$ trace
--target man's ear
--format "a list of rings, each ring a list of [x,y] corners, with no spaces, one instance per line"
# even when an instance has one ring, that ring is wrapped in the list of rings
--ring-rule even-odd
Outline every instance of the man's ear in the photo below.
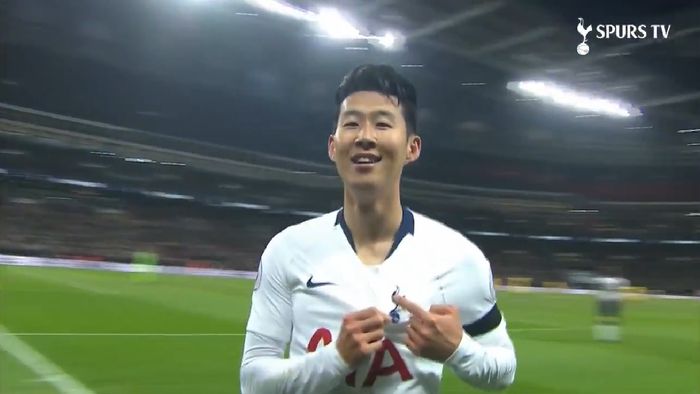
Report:
[[[334,162],[336,161],[336,151],[335,138],[334,134],[330,134],[328,140],[328,155],[331,161]]]
[[[422,139],[417,135],[413,134],[409,136],[409,140],[407,146],[407,152],[406,156],[405,165],[416,161],[420,156],[422,145]]]

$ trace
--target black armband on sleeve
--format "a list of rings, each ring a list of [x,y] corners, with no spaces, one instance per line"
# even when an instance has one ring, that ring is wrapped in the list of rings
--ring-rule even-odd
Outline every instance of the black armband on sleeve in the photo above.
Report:
[[[502,320],[502,315],[496,303],[484,316],[470,324],[464,325],[463,326],[464,331],[472,337],[478,336],[487,333],[496,328],[500,324]]]

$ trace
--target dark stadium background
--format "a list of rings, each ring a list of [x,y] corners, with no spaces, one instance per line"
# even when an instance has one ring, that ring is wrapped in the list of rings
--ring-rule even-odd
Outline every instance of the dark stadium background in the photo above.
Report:
[[[262,251],[269,239],[284,227],[342,206],[342,186],[326,154],[326,141],[334,126],[334,89],[347,71],[363,63],[390,63],[416,84],[419,94],[419,132],[425,143],[420,161],[405,171],[403,195],[404,204],[459,229],[485,251],[500,284],[579,287],[576,278],[594,273],[625,277],[648,293],[700,296],[700,6],[695,1],[495,1],[417,0],[329,1],[373,33],[389,27],[406,35],[402,49],[389,52],[361,40],[331,40],[317,36],[305,23],[261,10],[244,1],[204,0],[147,1],[143,0],[11,0],[0,3],[0,253],[6,255],[63,258],[130,263],[138,250],[157,253],[160,265],[216,268],[255,271]],[[582,90],[616,97],[638,105],[643,116],[615,119],[584,115],[523,98],[505,88],[509,80],[548,79]],[[672,24],[671,36],[665,40],[590,40],[591,53],[581,57],[575,51],[581,37],[575,30],[580,16],[589,24]],[[293,1],[296,6],[313,9],[316,1]]]

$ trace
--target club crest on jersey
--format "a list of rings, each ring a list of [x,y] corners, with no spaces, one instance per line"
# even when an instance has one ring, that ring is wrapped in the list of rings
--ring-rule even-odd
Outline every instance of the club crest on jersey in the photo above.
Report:
[[[400,320],[399,305],[397,304],[393,301],[393,296],[398,295],[400,290],[398,286],[397,286],[395,291],[393,292],[391,296],[392,302],[395,306],[389,313],[392,323],[398,323]]]

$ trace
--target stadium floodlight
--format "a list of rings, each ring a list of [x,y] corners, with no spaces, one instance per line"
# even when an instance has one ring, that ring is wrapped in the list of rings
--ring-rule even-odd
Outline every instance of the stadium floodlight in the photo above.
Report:
[[[546,102],[578,111],[605,115],[617,117],[629,117],[641,115],[641,111],[637,108],[629,104],[614,100],[598,97],[588,93],[577,91],[548,81],[544,81],[526,80],[528,81],[516,81],[507,83],[507,88],[522,95],[536,97]]]
[[[226,201],[219,204],[218,205],[218,206],[223,207],[232,207],[248,209],[255,210],[269,210],[272,208],[268,205],[260,204],[247,203],[239,202],[230,202]]]
[[[395,43],[397,38],[390,32],[387,32],[382,36],[378,38],[379,43],[386,48],[391,48]]]
[[[154,163],[156,162],[150,159],[138,158],[126,157],[128,158],[124,158],[124,161],[138,163]]]
[[[662,240],[658,243],[665,244],[670,244],[689,245],[700,244],[700,241],[696,240]]]
[[[273,0],[248,0],[252,5],[277,14],[302,20],[311,21],[315,20],[315,14],[311,12],[294,6],[283,1]]]
[[[332,38],[341,39],[353,39],[366,38],[360,34],[360,30],[354,26],[351,22],[341,15],[339,11],[333,8],[321,8],[316,16],[315,22],[318,28],[326,35]]]
[[[333,8],[321,8],[316,12],[297,7],[281,0],[246,0],[252,5],[270,12],[308,22],[314,25],[320,32],[320,36],[336,39],[353,39],[365,40],[378,46],[384,49],[395,49],[401,47],[405,39],[402,35],[396,32],[387,32],[380,36],[365,34],[337,9]]]
[[[62,178],[53,177],[49,177],[46,179],[50,182],[70,185],[88,188],[107,188],[106,184],[98,182],[92,182],[79,180]]]
[[[525,238],[542,240],[555,241],[570,241],[574,240],[574,238],[570,236],[564,236],[544,235],[530,235]]]
[[[639,239],[617,238],[591,238],[590,240],[593,242],[615,243],[640,243],[643,241]]]
[[[468,234],[477,235],[487,236],[508,237],[513,235],[508,233],[502,232],[481,231],[467,231]]]
[[[369,42],[375,44],[383,49],[389,50],[401,48],[405,42],[405,37],[397,32],[389,31],[379,36],[368,36],[366,37]]]
[[[143,191],[142,193],[145,195],[160,198],[179,200],[194,200],[193,196],[174,193],[170,193],[157,191]]]
[[[314,211],[298,210],[293,210],[289,213],[299,216],[312,217],[319,217],[323,215],[323,213]]]

